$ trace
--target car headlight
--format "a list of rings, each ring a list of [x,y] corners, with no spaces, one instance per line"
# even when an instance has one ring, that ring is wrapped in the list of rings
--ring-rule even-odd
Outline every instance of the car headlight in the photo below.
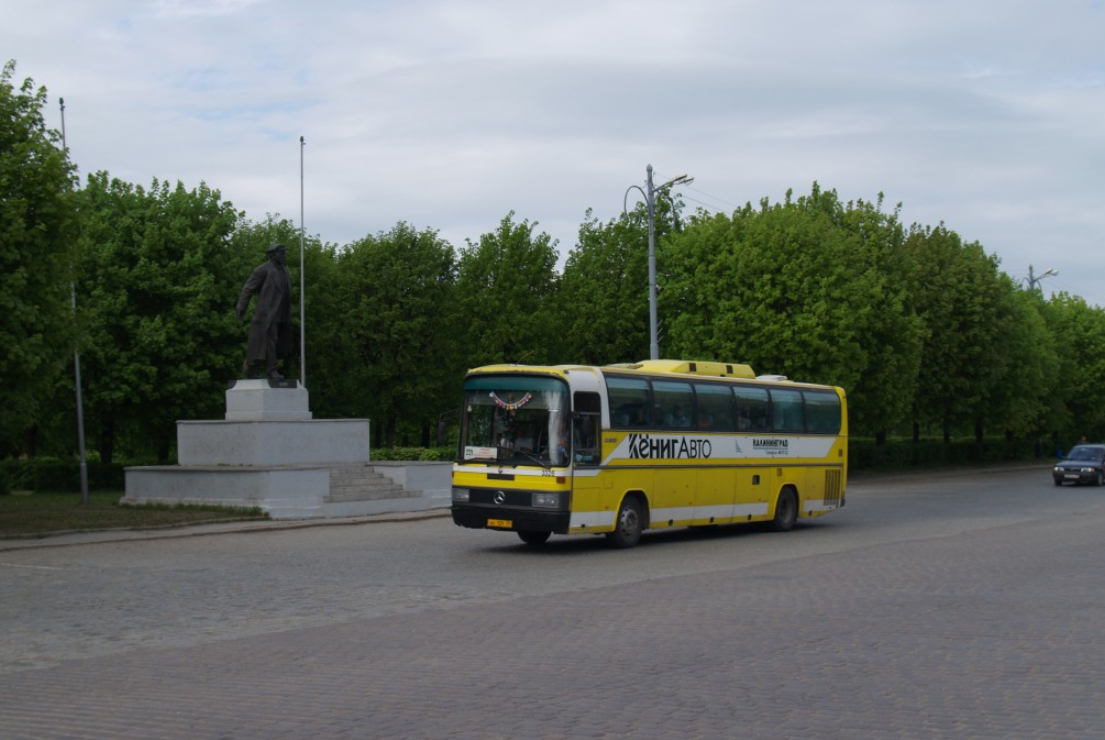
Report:
[[[464,488],[452,487],[452,500],[455,502],[469,502],[470,498],[469,489]]]
[[[550,508],[552,509],[559,508],[560,494],[556,492],[534,492],[532,495],[532,506],[538,508]]]

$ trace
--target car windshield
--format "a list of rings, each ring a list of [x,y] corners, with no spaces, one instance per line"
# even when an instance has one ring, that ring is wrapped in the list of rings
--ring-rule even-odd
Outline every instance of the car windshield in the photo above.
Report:
[[[1092,447],[1078,446],[1072,449],[1067,459],[1074,461],[1101,462],[1105,449]]]
[[[495,465],[567,465],[570,450],[567,432],[568,396],[566,383],[556,378],[517,375],[477,376],[466,379],[464,387],[460,462],[482,462]]]

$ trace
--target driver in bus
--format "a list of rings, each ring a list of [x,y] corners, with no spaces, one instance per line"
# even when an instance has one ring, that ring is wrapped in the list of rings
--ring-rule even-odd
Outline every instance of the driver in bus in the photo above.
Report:
[[[561,465],[567,465],[569,460],[569,441],[567,429],[562,425],[557,434],[556,456],[554,464]]]

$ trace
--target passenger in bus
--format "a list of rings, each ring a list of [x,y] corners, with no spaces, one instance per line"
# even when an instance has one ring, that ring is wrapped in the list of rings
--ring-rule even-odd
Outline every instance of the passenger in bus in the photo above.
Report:
[[[673,427],[685,429],[690,428],[692,424],[690,417],[686,413],[684,407],[680,405],[675,405],[673,414],[672,425]]]

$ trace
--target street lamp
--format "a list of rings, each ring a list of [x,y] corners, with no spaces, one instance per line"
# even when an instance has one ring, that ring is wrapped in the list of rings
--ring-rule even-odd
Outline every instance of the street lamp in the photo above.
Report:
[[[300,384],[306,388],[305,315],[305,238],[304,215],[304,160],[305,138],[301,134],[300,138],[301,190],[300,245],[300,370]]]
[[[74,342],[74,379],[76,395],[76,405],[78,436],[79,460],[79,475],[82,505],[88,506],[89,502],[89,489],[84,422],[81,371],[78,336]],[[74,323],[77,321],[77,310],[75,286],[75,265],[71,261],[70,268],[71,306]],[[67,162],[69,154],[67,146],[65,128],[65,108],[64,99],[59,97],[59,101],[61,116],[61,130],[64,156]]]
[[[653,168],[650,163],[647,167],[646,190],[636,186],[631,186],[627,189],[623,202],[623,214],[627,215],[626,207],[629,190],[637,189],[645,197],[648,215],[649,237],[649,297],[650,319],[650,359],[655,360],[659,359],[659,351],[657,325],[655,237],[654,215],[655,209],[655,195],[676,185],[692,183],[694,178],[684,174],[671,179],[657,187],[653,186]]]
[[[1059,271],[1055,269],[1049,269],[1039,276],[1034,276],[1034,269],[1031,264],[1029,267],[1029,276],[1025,280],[1027,281],[1029,290],[1035,290],[1039,282],[1048,277],[1057,276],[1059,275]]]

